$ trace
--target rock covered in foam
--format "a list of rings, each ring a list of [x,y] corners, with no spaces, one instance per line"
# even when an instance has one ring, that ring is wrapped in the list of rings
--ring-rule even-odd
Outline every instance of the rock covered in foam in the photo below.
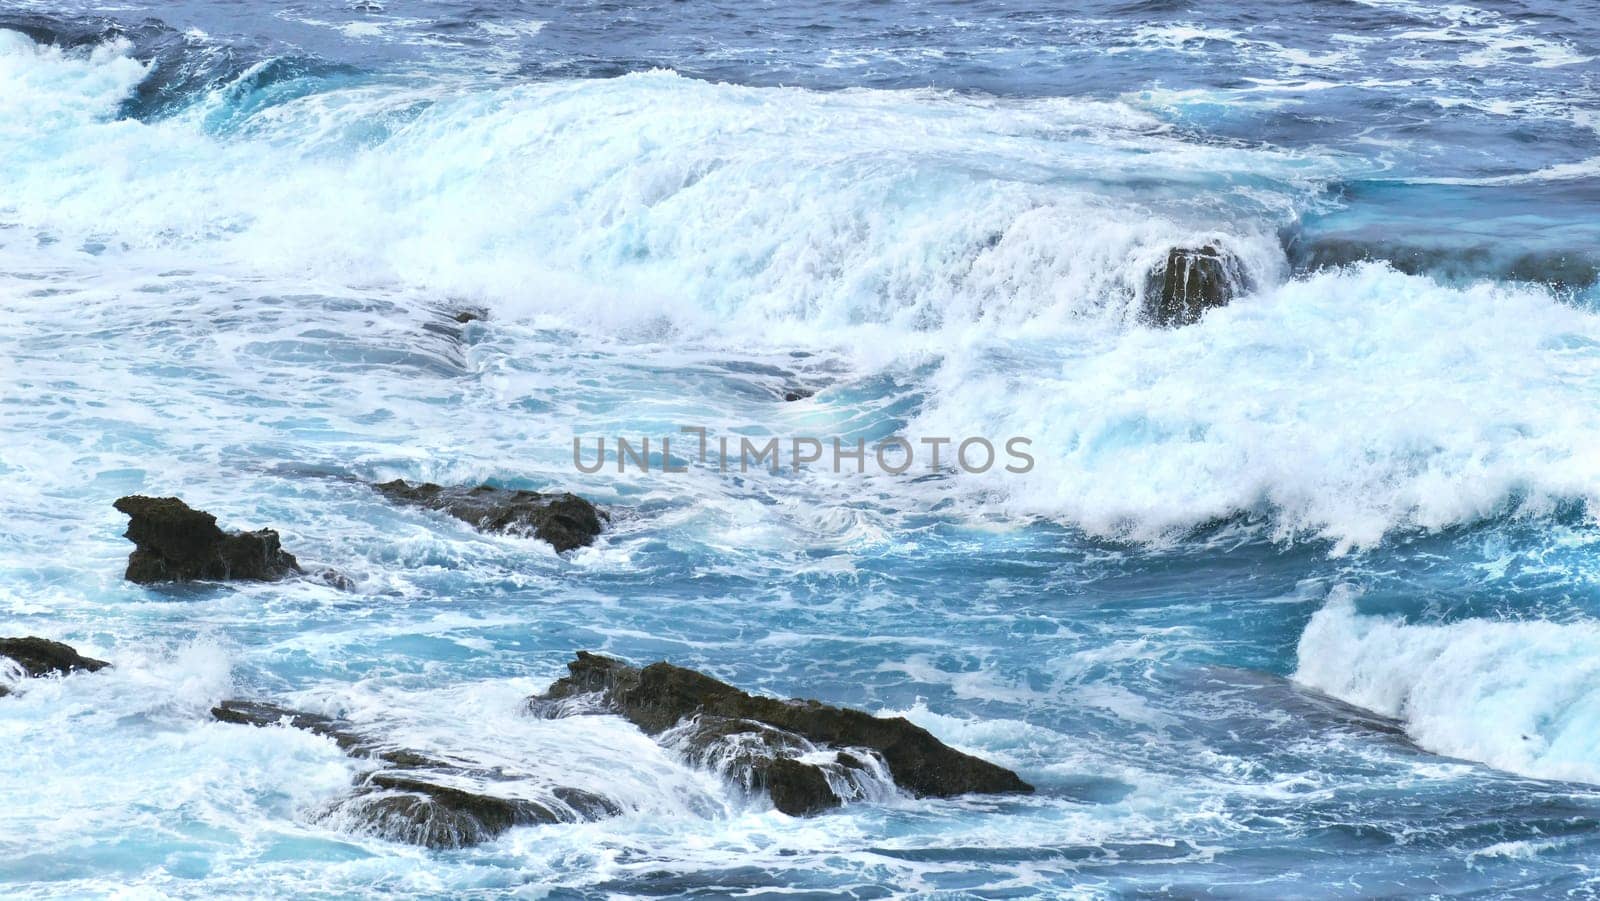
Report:
[[[16,663],[26,677],[33,678],[54,674],[63,675],[78,671],[93,672],[109,666],[107,662],[83,656],[66,644],[37,637],[15,637],[11,638],[0,638],[0,656]],[[8,695],[9,689],[0,684],[0,696]]]
[[[446,487],[431,483],[411,484],[400,479],[372,486],[391,501],[442,511],[480,530],[531,535],[550,543],[559,553],[590,545],[601,532],[608,515],[588,501],[571,493],[549,494],[482,485],[472,488]]]
[[[553,803],[502,797],[440,784],[436,773],[417,776],[405,771],[382,771],[363,777],[354,795],[335,806],[333,817],[356,821],[358,829],[395,840],[437,849],[461,848],[491,840],[516,826],[592,821],[618,815],[622,809],[609,799],[578,789],[557,786],[553,791]]]
[[[137,583],[200,580],[273,581],[302,571],[294,557],[281,548],[278,533],[270,529],[229,533],[217,527],[214,515],[191,508],[177,497],[155,498],[135,495],[118,499],[113,506],[130,517],[125,537],[135,543],[124,578]]]
[[[1010,770],[950,748],[904,718],[879,718],[861,711],[827,705],[814,700],[786,700],[754,696],[704,674],[661,661],[639,669],[619,660],[581,651],[568,667],[570,673],[530,702],[535,712],[559,716],[584,697],[600,697],[600,708],[614,712],[698,762],[718,757],[735,761],[732,772],[749,774],[748,786],[766,792],[778,809],[798,816],[840,805],[852,782],[844,771],[862,770],[861,755],[880,760],[896,785],[918,797],[948,797],[971,793],[1028,793],[1034,789]],[[742,764],[725,750],[730,739],[741,736],[750,758]],[[832,760],[818,760],[819,754],[832,753]]]
[[[484,775],[418,751],[390,748],[356,730],[352,725],[334,718],[255,701],[228,700],[211,710],[218,721],[260,727],[280,726],[300,729],[332,739],[348,755],[382,762],[386,767],[360,776],[351,795],[334,804],[326,817],[360,831],[431,848],[458,848],[492,840],[515,826],[590,821],[620,814],[621,807],[609,799],[581,789],[556,785],[548,801],[512,798],[461,788],[459,782],[475,780]]]
[[[1207,244],[1197,248],[1172,248],[1165,261],[1152,272],[1146,316],[1157,326],[1169,328],[1191,324],[1199,320],[1206,310],[1226,305],[1234,296],[1245,288],[1247,282],[1242,265],[1236,256],[1215,244]]]

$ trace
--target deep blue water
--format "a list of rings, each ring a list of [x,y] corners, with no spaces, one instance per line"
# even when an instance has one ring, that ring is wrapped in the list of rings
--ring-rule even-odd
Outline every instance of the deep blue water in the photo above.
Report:
[[[0,633],[64,639],[115,669],[26,685],[0,703],[0,893],[22,897],[174,896],[835,897],[1589,895],[1600,854],[1600,404],[1600,8],[1588,2],[1085,3],[1053,11],[1016,3],[240,3],[128,7],[0,1],[0,622]],[[1014,768],[1040,790],[1029,798],[895,799],[792,820],[606,717],[551,724],[521,710],[579,648],[697,667],[748,689],[907,716],[951,744]],[[522,828],[474,849],[424,852],[326,814],[361,766],[317,736],[210,722],[210,705],[241,695],[341,714],[388,741],[499,770],[513,792],[560,781],[620,798],[625,815],[593,824]],[[683,436],[683,425],[737,438],[1028,437],[1037,465],[1027,474],[793,472],[579,473],[572,438]],[[128,493],[178,494],[231,527],[275,527],[302,561],[353,581],[142,588],[120,579],[129,545],[111,500]],[[356,481],[396,478],[576,490],[613,510],[608,534],[573,555],[388,504]],[[1249,276],[1242,296],[1187,328],[1158,330],[1140,320],[1150,270],[1175,246],[1224,245]],[[447,316],[469,306],[489,317],[459,329]]]

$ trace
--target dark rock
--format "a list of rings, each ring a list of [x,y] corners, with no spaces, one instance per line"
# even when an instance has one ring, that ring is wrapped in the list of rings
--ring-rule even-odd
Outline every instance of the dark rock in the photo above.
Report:
[[[552,804],[522,799],[508,799],[472,792],[392,772],[379,772],[368,776],[356,794],[341,806],[345,817],[355,814],[371,831],[392,839],[437,849],[465,847],[493,839],[516,826],[576,822],[618,815],[622,809],[608,800],[578,789],[556,788]]]
[[[746,776],[755,768],[778,756],[799,756],[816,748],[798,735],[751,721],[699,714],[686,720],[677,728],[670,744],[684,751],[692,763],[720,771],[748,784],[751,780]]]
[[[465,309],[456,313],[453,317],[454,321],[461,324],[484,320],[488,317],[484,310]]]
[[[366,830],[390,839],[430,848],[462,848],[495,839],[513,826],[539,826],[551,823],[580,823],[622,814],[617,804],[580,789],[555,788],[550,803],[498,797],[467,791],[384,770],[367,777],[351,798],[335,807],[342,819],[355,819]]]
[[[821,767],[790,758],[778,757],[766,762],[757,771],[757,787],[766,791],[778,811],[793,816],[806,816],[839,806],[841,802],[830,786]]]
[[[380,773],[371,778],[369,785],[339,806],[340,817],[358,821],[362,829],[389,839],[436,849],[455,849],[489,841],[515,826],[557,822],[547,809],[535,804],[481,795],[416,780],[388,776]]]
[[[20,637],[16,638],[0,638],[0,656],[14,661],[30,679],[52,674],[67,674],[80,671],[93,672],[109,666],[107,662],[85,657],[66,644],[36,637]],[[10,690],[0,685],[0,697],[8,694]]]
[[[1209,243],[1199,248],[1175,248],[1170,251],[1166,261],[1152,273],[1150,288],[1147,293],[1151,302],[1147,313],[1154,324],[1161,327],[1178,327],[1196,322],[1206,310],[1225,305],[1245,286],[1244,270],[1235,256]]]
[[[571,493],[547,494],[482,485],[474,488],[445,487],[430,483],[413,485],[400,479],[372,486],[391,501],[442,511],[480,530],[532,535],[553,545],[559,553],[592,544],[609,517],[588,501]]]
[[[1393,234],[1374,236],[1359,232],[1308,237],[1295,234],[1286,236],[1285,243],[1290,263],[1298,272],[1379,260],[1408,275],[1425,275],[1450,282],[1470,282],[1485,279],[1542,283],[1560,290],[1583,290],[1600,283],[1600,251],[1534,249],[1516,252],[1499,243],[1480,243],[1474,240],[1439,240],[1440,236],[1407,236],[1398,240]]]
[[[238,580],[271,581],[302,572],[294,557],[280,548],[278,533],[269,529],[247,532],[225,532],[218,527],[214,515],[190,508],[177,497],[159,498],[132,496],[117,499],[114,507],[131,518],[124,537],[136,543],[124,577],[138,583],[197,580]]]
[[[861,764],[857,754],[868,751],[880,758],[897,785],[916,796],[948,797],[968,793],[1027,793],[1033,789],[1012,771],[950,748],[904,718],[879,718],[861,711],[835,707],[812,700],[784,700],[754,696],[698,672],[659,661],[641,669],[610,658],[581,651],[568,666],[569,674],[532,702],[536,710],[587,694],[601,694],[606,706],[655,737],[694,717],[700,718],[700,730],[711,728],[710,737],[729,735],[727,723],[746,723],[745,732],[772,728],[814,745],[847,750],[852,763]],[[768,764],[765,775],[770,793],[773,778],[783,786],[784,803],[795,808],[818,809],[820,768],[815,775],[804,774],[786,765],[774,773]],[[696,741],[687,743],[693,757]],[[854,769],[840,760],[842,769]]]
[[[818,749],[801,736],[757,722],[698,714],[689,718],[659,737],[663,744],[680,752],[689,763],[714,771],[750,790],[767,794],[779,811],[795,816],[806,815],[839,806],[843,800],[830,785],[823,766],[794,759]]]
[[[784,402],[794,402],[812,397],[816,392],[812,390],[802,388],[798,388],[787,391],[783,396]]]
[[[228,700],[211,710],[218,721],[261,727],[281,725],[328,737],[349,755],[379,761],[391,766],[359,777],[353,794],[333,807],[332,817],[383,837],[433,848],[457,848],[493,839],[514,826],[595,820],[620,814],[621,807],[607,798],[576,788],[555,786],[548,802],[505,798],[438,783],[441,778],[484,775],[418,751],[388,748],[338,719],[261,702]]]

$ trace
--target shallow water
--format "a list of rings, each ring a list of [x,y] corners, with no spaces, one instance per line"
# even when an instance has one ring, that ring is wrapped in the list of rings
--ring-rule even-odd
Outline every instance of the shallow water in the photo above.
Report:
[[[668,895],[1241,896],[1592,892],[1600,817],[1600,579],[1592,505],[1600,495],[1600,255],[1600,34],[1573,3],[1448,5],[1373,1],[1330,4],[1097,3],[1054,14],[1012,3],[808,4],[171,4],[140,11],[54,1],[0,7],[0,635],[47,635],[117,664],[97,674],[31,682],[0,703],[1,882],[25,897],[396,894],[420,897]],[[697,667],[748,689],[904,715],[951,744],[1015,769],[1040,790],[1029,797],[873,801],[807,820],[786,818],[612,718],[535,720],[521,710],[579,648]],[[346,717],[383,740],[500,772],[497,791],[536,799],[554,783],[607,791],[627,812],[600,823],[523,828],[471,850],[431,852],[379,839],[330,812],[361,767],[324,738],[210,722],[208,707],[226,697],[269,698]],[[671,436],[681,457],[686,425],[749,438],[1029,437],[1032,472],[869,472],[577,472],[572,438]],[[128,493],[179,494],[232,528],[274,527],[305,565],[336,568],[354,581],[148,588],[120,579],[130,545],[111,500]],[[394,478],[577,490],[614,511],[596,546],[570,554],[389,504],[359,483]],[[1157,331],[1140,322],[1149,271],[1174,247],[1208,242],[1238,254],[1252,290],[1190,328]],[[489,318],[459,327],[449,315],[471,306]]]

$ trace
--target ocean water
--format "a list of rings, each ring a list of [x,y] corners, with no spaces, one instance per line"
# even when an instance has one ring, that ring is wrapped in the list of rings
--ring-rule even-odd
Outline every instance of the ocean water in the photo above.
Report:
[[[12,897],[1016,897],[1583,896],[1600,890],[1600,9],[1588,0],[1084,2],[1049,11],[1023,2],[181,2],[145,5],[0,0],[0,633],[62,639],[115,668],[24,685],[0,703],[0,894]],[[1039,791],[1027,797],[879,798],[811,819],[787,818],[611,717],[538,721],[521,710],[578,649],[693,666],[749,689],[905,716],[952,745],[1014,768]],[[363,765],[309,733],[212,723],[212,703],[256,697],[346,716],[382,739],[500,772],[498,789],[534,796],[554,782],[606,792],[625,814],[597,823],[522,828],[476,848],[432,852],[368,835],[335,807]],[[689,425],[720,437],[1029,439],[1033,469],[870,471],[578,471],[572,439],[668,437],[682,459]],[[305,565],[338,569],[351,580],[145,588],[121,580],[129,545],[114,498],[178,494],[232,528],[274,527]],[[393,478],[578,491],[614,512],[599,543],[571,554],[388,504],[359,483]],[[1174,247],[1207,243],[1237,255],[1248,290],[1192,326],[1163,331],[1141,321],[1149,271]]]

